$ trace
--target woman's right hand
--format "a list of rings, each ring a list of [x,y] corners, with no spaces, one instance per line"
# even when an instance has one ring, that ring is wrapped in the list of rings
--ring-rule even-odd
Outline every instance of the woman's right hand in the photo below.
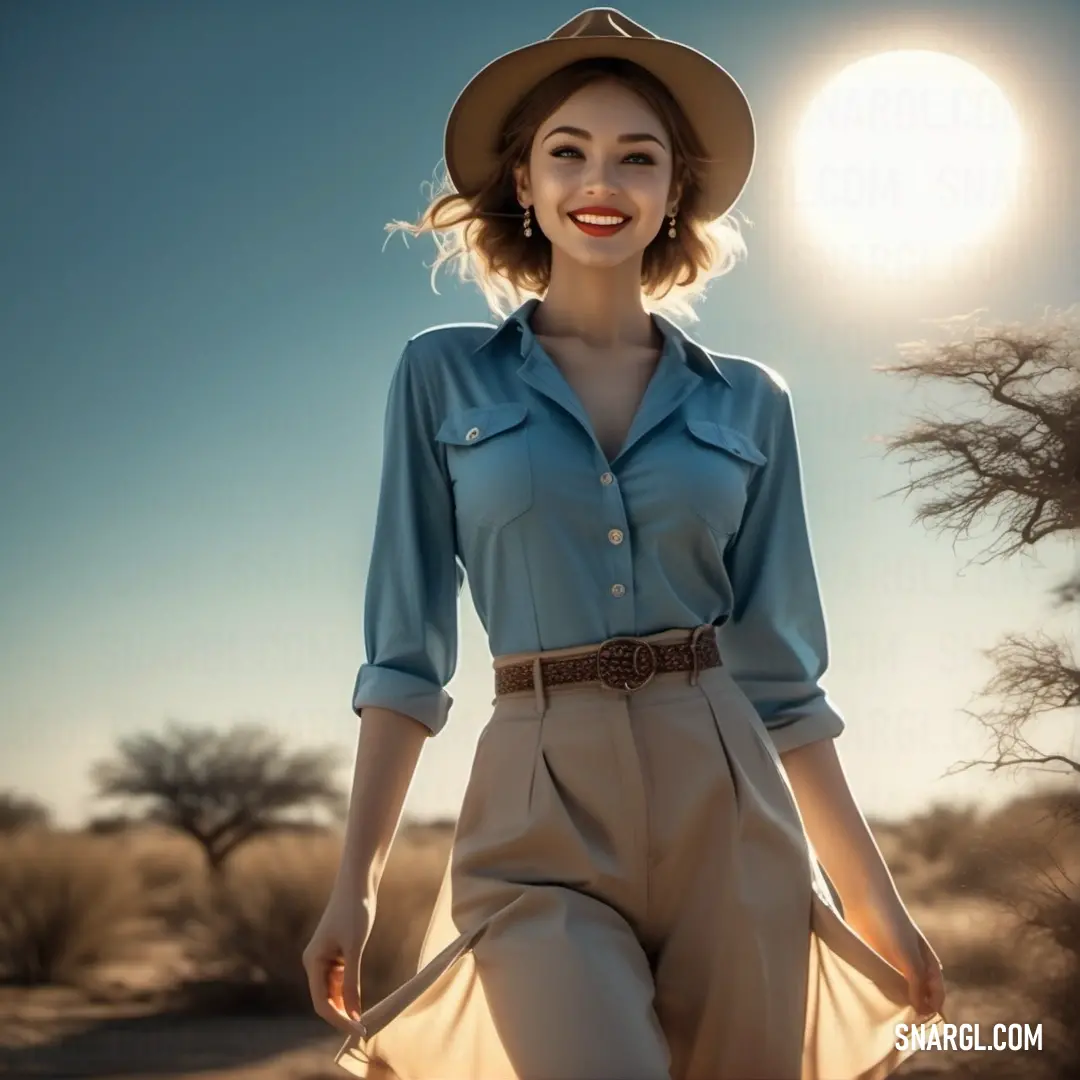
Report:
[[[358,1020],[360,1013],[359,971],[361,956],[374,922],[377,892],[414,769],[430,730],[413,718],[382,708],[364,707],[360,725],[352,791],[339,871],[324,913],[302,955],[314,1011],[332,1026],[352,1035],[365,1034]]]
[[[362,889],[351,888],[341,882],[335,885],[321,919],[302,955],[312,1002],[317,1014],[333,1026],[349,1034],[364,1034],[359,1022],[360,1010],[359,975],[361,957],[375,916],[375,897]]]

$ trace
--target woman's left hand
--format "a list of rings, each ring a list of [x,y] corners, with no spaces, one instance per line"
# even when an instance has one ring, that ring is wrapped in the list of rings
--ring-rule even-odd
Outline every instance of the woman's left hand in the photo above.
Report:
[[[844,918],[860,937],[904,976],[908,984],[910,1003],[921,1018],[941,1012],[946,997],[941,961],[898,898],[894,901],[871,902],[863,907],[844,911]]]

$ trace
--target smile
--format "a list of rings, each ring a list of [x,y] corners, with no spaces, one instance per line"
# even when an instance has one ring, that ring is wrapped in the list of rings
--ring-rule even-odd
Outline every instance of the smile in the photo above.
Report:
[[[628,224],[631,219],[620,215],[607,215],[587,213],[578,214],[570,213],[569,218],[579,229],[589,235],[602,237],[613,235]]]

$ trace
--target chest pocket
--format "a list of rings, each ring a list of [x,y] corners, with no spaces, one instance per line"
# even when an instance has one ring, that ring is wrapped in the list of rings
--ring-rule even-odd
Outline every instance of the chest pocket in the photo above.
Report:
[[[725,536],[738,531],[746,505],[748,485],[758,470],[767,464],[767,457],[746,435],[736,429],[710,421],[692,418],[687,420],[687,428],[693,449],[691,474],[694,490],[691,495],[696,512],[715,531]]]
[[[533,501],[533,480],[528,442],[527,405],[510,402],[495,405],[458,410],[447,417],[435,437],[445,447],[459,523],[463,525],[483,525],[498,528],[508,524],[531,508]]]

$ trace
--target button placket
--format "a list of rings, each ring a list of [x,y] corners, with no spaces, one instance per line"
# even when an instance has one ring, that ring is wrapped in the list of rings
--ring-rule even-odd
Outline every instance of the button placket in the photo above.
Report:
[[[615,483],[615,477],[612,471],[606,470],[599,475],[600,483],[610,491],[604,497],[604,501],[614,519],[621,522],[622,527],[613,526],[608,529],[606,536],[609,546],[618,550],[611,552],[613,573],[623,579],[609,585],[609,594],[616,599],[621,599],[627,596],[626,575],[632,574],[631,554],[625,542],[627,538],[625,527],[625,507],[620,493]]]

